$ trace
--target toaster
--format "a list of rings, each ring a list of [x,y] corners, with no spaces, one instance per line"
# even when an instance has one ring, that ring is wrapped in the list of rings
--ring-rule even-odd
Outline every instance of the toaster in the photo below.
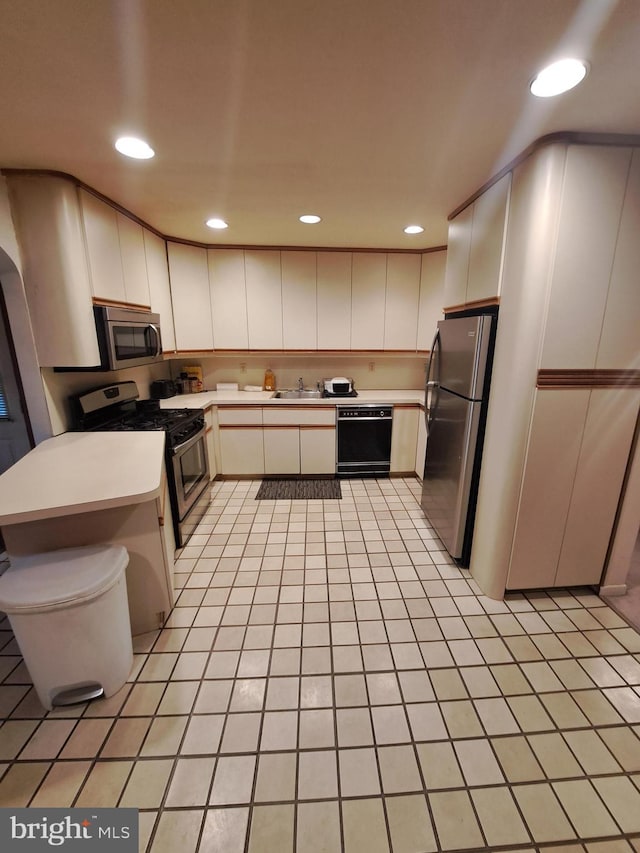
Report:
[[[177,395],[177,390],[176,383],[172,380],[157,380],[150,383],[150,395],[152,399],[165,399]]]

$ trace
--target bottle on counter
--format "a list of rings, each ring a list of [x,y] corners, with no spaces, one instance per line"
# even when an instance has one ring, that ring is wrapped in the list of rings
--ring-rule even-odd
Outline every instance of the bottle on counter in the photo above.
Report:
[[[267,369],[265,373],[264,380],[263,389],[266,391],[276,391],[276,380],[275,375],[271,369]]]

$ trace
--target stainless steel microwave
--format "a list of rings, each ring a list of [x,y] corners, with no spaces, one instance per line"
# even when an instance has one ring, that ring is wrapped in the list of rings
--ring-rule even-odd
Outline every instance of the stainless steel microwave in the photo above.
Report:
[[[114,370],[162,361],[162,345],[159,314],[150,312],[116,307],[94,306],[94,310],[101,361],[100,368],[104,370]]]

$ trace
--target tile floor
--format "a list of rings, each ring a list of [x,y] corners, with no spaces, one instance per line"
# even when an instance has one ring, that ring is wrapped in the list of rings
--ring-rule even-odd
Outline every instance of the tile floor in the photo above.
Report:
[[[136,638],[136,660],[130,683],[110,699],[46,714],[38,703],[6,620],[0,625],[0,806],[130,806],[140,808],[141,852],[166,853],[203,851],[276,853],[524,850],[606,853],[640,850],[640,636],[588,589],[512,595],[503,602],[483,598],[469,574],[454,567],[421,513],[416,480],[344,480],[342,501],[257,502],[258,481],[214,484],[210,512],[175,564],[179,599],[163,631]]]

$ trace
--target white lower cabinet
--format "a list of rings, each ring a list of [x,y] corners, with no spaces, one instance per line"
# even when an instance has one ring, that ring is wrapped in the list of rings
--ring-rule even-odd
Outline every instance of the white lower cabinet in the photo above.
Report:
[[[286,474],[300,474],[299,428],[295,426],[285,426],[281,427],[264,427],[264,473],[273,475]]]
[[[596,584],[600,582],[622,486],[640,402],[640,391],[632,388],[554,390],[537,390],[507,584],[507,589],[517,589]]]
[[[265,473],[264,468],[263,430],[259,427],[220,427],[220,446],[222,473],[229,475],[261,475]]]
[[[262,419],[262,408],[243,406],[234,407],[218,408],[221,473],[225,475],[264,475],[264,453]]]
[[[420,408],[416,405],[394,406],[393,415],[391,454],[391,473],[407,473],[415,471],[418,431],[418,419]]]
[[[335,426],[314,427],[310,426],[301,426],[299,431],[300,441],[300,474],[334,474],[336,469],[336,435]]]
[[[305,407],[285,406],[258,408],[229,406],[218,408],[218,424],[220,473],[227,476],[240,475],[260,476],[265,474],[274,476],[334,474],[336,454],[335,431],[335,406],[309,406]],[[215,427],[212,431],[214,445],[216,432]]]

